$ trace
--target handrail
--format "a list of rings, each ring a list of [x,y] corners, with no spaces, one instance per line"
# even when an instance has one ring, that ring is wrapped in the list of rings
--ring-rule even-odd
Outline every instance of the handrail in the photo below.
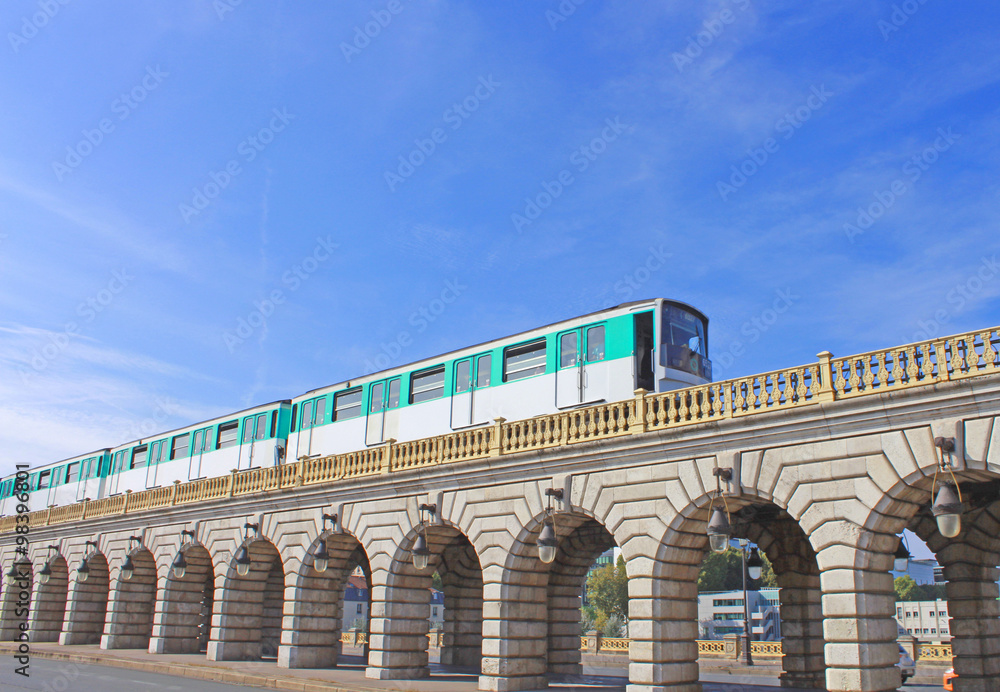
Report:
[[[53,525],[180,505],[330,483],[344,480],[587,442],[860,397],[984,375],[1000,373],[1000,326],[841,358],[822,352],[817,363],[654,394],[638,389],[633,398],[510,422],[498,417],[492,425],[399,443],[389,439],[381,446],[281,465],[233,472],[227,476],[209,478],[28,513],[29,526]],[[17,516],[0,517],[0,535],[15,531]]]

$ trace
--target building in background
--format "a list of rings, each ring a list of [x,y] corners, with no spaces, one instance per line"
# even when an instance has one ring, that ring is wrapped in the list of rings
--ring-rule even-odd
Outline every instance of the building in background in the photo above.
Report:
[[[709,592],[698,594],[698,617],[701,637],[705,639],[721,639],[728,634],[742,635],[744,630],[744,603],[742,590],[720,592]],[[776,641],[781,639],[780,610],[777,587],[747,591],[750,613],[752,640],[757,641]]]
[[[353,627],[368,632],[369,602],[369,594],[366,581],[363,574],[355,573],[350,576],[344,591],[342,627],[345,631]],[[443,592],[436,589],[431,589],[431,599],[428,612],[431,629],[439,628],[443,626],[445,610]]]
[[[918,560],[912,559],[908,561],[907,571],[891,571],[894,578],[905,576],[909,576],[919,585],[932,585],[936,583],[943,583],[943,577],[942,581],[938,581],[938,576],[942,571],[935,560],[931,559],[922,559]]]
[[[896,619],[902,628],[921,642],[936,643],[949,642],[951,638],[949,623],[948,605],[946,600],[939,599],[934,601],[896,601]]]

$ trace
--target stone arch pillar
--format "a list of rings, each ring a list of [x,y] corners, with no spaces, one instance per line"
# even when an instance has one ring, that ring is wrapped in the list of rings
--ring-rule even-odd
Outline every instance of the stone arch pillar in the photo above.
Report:
[[[216,570],[216,588],[211,636],[207,650],[207,658],[214,661],[235,660],[258,660],[277,656],[284,602],[284,570],[281,556],[271,542],[262,538],[254,538],[246,543],[251,561],[250,570],[246,576],[240,576],[236,569],[235,557],[229,560],[229,564]]]
[[[85,581],[79,578],[79,572],[75,573],[75,579],[70,583],[69,596],[62,632],[59,638],[59,644],[66,645],[100,644],[104,629],[109,599],[109,569],[107,560],[102,553],[94,553],[88,557],[89,575]]]
[[[102,649],[148,649],[152,632],[157,593],[157,570],[155,560],[150,552],[145,548],[140,548],[130,554],[134,565],[133,576],[129,579],[124,578],[119,567],[118,574],[108,607],[107,619],[100,645]]]
[[[361,566],[365,572],[369,571],[367,554],[356,538],[346,534],[325,534],[320,540],[325,542],[329,556],[329,564],[325,572],[319,573],[314,566],[314,557],[319,541],[312,548],[297,574],[292,575],[293,583],[285,607],[284,627],[278,654],[278,666],[286,668],[328,668],[336,666],[340,655],[344,592],[354,567]]]
[[[34,578],[33,569],[30,562],[14,562],[19,574],[15,577],[8,576],[9,569],[5,569],[3,575],[3,590],[0,594],[0,641],[18,641],[27,626],[30,609],[34,606],[32,599],[32,589]]]
[[[149,653],[198,653],[206,649],[211,625],[212,605],[214,598],[214,572],[211,557],[206,548],[198,544],[191,544],[182,548],[187,565],[184,577],[178,579],[169,570],[160,597],[157,601],[151,636],[148,649]]]
[[[472,545],[461,536],[461,540],[453,540],[443,552],[437,569],[441,577],[444,596],[444,627],[445,646],[441,651],[441,664],[455,666],[480,668],[482,655],[483,579],[478,557]]]
[[[880,692],[898,689],[901,681],[898,668],[897,623],[895,617],[895,595],[891,570],[898,537],[895,533],[880,533],[866,529],[847,519],[828,520],[809,536],[817,555],[822,591],[822,605],[824,620],[826,675],[826,689],[832,692]]]
[[[56,555],[48,564],[52,572],[47,583],[43,584],[37,579],[29,623],[32,642],[58,642],[63,627],[68,597],[68,568],[66,560],[60,555]]]

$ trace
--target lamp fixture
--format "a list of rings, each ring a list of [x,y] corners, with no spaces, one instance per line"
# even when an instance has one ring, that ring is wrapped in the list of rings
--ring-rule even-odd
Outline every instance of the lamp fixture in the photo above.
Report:
[[[182,534],[181,545],[171,567],[172,576],[176,579],[182,579],[186,574],[187,563],[183,553],[185,545],[184,538],[186,536],[190,537],[192,543],[195,535],[193,531],[187,530],[182,530]]]
[[[900,539],[899,544],[895,552],[894,556],[893,571],[899,572],[903,572],[907,571],[909,562],[911,555],[906,544],[905,533]]]
[[[317,573],[323,573],[328,569],[330,557],[327,550],[325,533],[328,520],[335,526],[338,518],[336,514],[328,514],[324,513],[322,516],[322,527],[320,544],[313,558],[313,566]]]
[[[763,566],[763,561],[756,546],[751,548],[749,556],[747,560],[747,568],[748,576],[755,581],[761,578]]]
[[[559,543],[554,524],[555,511],[552,506],[553,497],[562,502],[564,495],[563,489],[546,488],[545,493],[548,499],[548,504],[542,528],[536,541],[540,561],[546,564],[552,563],[556,557]]]
[[[239,551],[236,558],[236,569],[239,576],[244,577],[249,574],[251,563],[246,541],[250,539],[249,532],[250,528],[254,530],[255,534],[259,534],[259,524],[255,523],[244,523],[244,542]]]
[[[932,507],[932,513],[936,520],[939,533],[946,538],[955,538],[961,531],[961,517],[963,506],[960,487],[952,469],[950,458],[955,449],[955,439],[939,437],[934,440],[935,445],[939,450],[939,463],[936,469],[932,485],[932,494],[935,498]],[[937,483],[937,475],[947,471],[951,477],[951,482],[943,481],[935,497],[934,490]],[[945,461],[945,453],[948,453],[949,459]]]
[[[126,581],[131,580],[134,574],[134,566],[130,552],[130,553],[126,555],[126,559],[121,571],[122,577]],[[134,541],[138,543],[141,548],[142,542],[141,537],[135,536],[130,536],[128,540],[129,547],[129,551],[132,551],[132,542]]]
[[[712,471],[717,480],[717,486],[711,515],[707,527],[707,532],[711,552],[722,553],[728,549],[731,536],[731,526],[728,508],[725,498],[721,491],[721,483],[724,479],[728,483],[732,480],[733,472],[731,468],[716,468]],[[721,497],[722,505],[717,502]]]
[[[422,571],[427,569],[431,553],[428,547],[425,535],[426,533],[424,513],[429,513],[432,517],[436,515],[437,509],[437,504],[419,504],[420,523],[418,529],[418,535],[412,550],[412,559],[415,570]]]
[[[59,548],[56,544],[47,546],[48,554],[45,563],[39,572],[39,580],[40,584],[47,584],[51,578],[52,572],[50,563],[51,561],[51,551],[55,550],[58,556]]]
[[[89,564],[90,556],[85,554],[77,571],[77,576],[78,580],[84,582],[88,580],[90,571]],[[96,552],[98,548],[97,542],[88,540],[85,543],[85,550],[87,546],[92,546]]]

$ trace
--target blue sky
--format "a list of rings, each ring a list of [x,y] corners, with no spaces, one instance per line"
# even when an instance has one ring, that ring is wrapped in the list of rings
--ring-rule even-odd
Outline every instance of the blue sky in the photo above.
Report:
[[[130,3],[7,0],[0,29],[0,473],[19,463],[44,463],[356,376],[378,365],[399,364],[640,297],[669,296],[697,305],[711,317],[710,345],[718,379],[810,362],[821,349],[843,355],[998,323],[1000,278],[995,266],[1000,162],[999,14],[994,3],[941,1],[733,2],[361,2],[313,3],[170,0]]]

